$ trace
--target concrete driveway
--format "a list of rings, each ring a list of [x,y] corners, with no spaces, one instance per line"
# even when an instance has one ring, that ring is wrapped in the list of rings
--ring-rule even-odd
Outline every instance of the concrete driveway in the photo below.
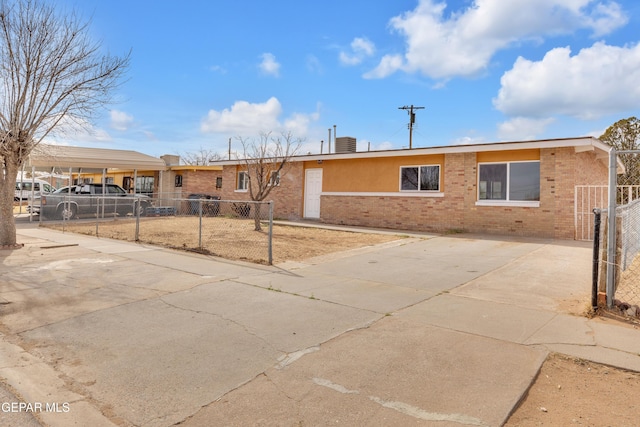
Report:
[[[548,329],[575,318],[562,313],[583,311],[589,300],[591,248],[586,243],[437,236],[414,237],[340,254],[270,267],[228,261],[130,243],[112,241],[23,226],[18,233],[24,249],[1,252],[0,304],[0,374],[25,402],[67,403],[68,411],[42,411],[35,414],[45,425],[134,425],[138,426],[279,425],[429,425],[501,425],[526,391],[547,354]],[[1,417],[19,417],[4,412]]]

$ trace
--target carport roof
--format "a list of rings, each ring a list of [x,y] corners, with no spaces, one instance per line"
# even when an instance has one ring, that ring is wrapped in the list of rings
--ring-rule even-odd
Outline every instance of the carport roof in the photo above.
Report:
[[[25,166],[39,168],[51,168],[56,167],[63,168],[104,169],[114,169],[161,170],[166,170],[165,160],[129,150],[120,150],[80,147],[39,144],[31,153]]]

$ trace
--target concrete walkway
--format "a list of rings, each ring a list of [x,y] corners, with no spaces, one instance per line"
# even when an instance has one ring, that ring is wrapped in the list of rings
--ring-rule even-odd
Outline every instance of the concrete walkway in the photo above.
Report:
[[[550,350],[640,372],[640,331],[618,322],[576,316],[588,308],[592,249],[584,243],[457,236],[419,236],[335,255],[270,267],[229,261],[142,245],[68,234],[21,224],[18,233],[24,249],[0,251],[0,374],[16,397],[5,396],[3,401],[30,404],[34,412],[0,411],[0,425],[33,425],[33,412],[44,426],[121,425],[152,426],[273,425],[379,425],[498,426],[504,423],[532,382]]]

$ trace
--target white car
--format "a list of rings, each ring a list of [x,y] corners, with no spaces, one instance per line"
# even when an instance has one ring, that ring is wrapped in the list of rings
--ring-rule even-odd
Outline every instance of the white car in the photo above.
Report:
[[[55,192],[56,188],[52,186],[47,182],[39,179],[32,180],[26,178],[22,181],[18,178],[15,189],[14,197],[14,201],[27,200],[31,199],[32,193],[32,189],[34,197],[40,197],[41,193],[50,193]]]

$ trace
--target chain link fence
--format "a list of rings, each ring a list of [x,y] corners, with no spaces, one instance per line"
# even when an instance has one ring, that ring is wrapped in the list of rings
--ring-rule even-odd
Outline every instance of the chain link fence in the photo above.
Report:
[[[594,225],[594,262],[593,275],[594,300],[596,291],[607,296],[598,302],[600,306],[606,302],[607,309],[617,309],[624,314],[636,319],[640,318],[640,185],[640,151],[632,145],[630,150],[617,150],[614,146],[609,153],[609,191],[613,190],[612,186],[615,186],[615,192],[610,193],[607,202],[609,207],[605,210],[594,209],[595,218]],[[599,241],[603,242],[603,251],[597,251]],[[600,267],[596,266],[598,258],[603,260]],[[602,225],[604,233],[595,232]],[[602,213],[604,218],[598,221]]]
[[[616,225],[615,229],[616,239],[615,262],[608,261],[608,211],[595,209],[594,232],[594,269],[593,273],[594,291],[606,295],[607,268],[613,268],[614,292],[613,296],[614,300],[612,305],[627,315],[634,317],[640,317],[640,200],[636,200],[628,204],[616,207]],[[594,307],[596,302],[594,293]],[[604,305],[604,300],[599,302]]]
[[[616,212],[617,252],[615,298],[623,303],[634,305],[640,305],[640,199],[625,205],[617,207]]]
[[[273,263],[272,248],[273,202],[265,202],[220,200],[216,197],[202,194],[193,194],[186,198],[172,198],[167,196],[151,198],[129,195],[125,197],[112,197],[67,195],[58,199],[45,196],[42,203],[29,206],[29,210],[39,213],[41,225],[62,230],[102,237],[153,244],[236,260],[242,260],[269,265]]]

